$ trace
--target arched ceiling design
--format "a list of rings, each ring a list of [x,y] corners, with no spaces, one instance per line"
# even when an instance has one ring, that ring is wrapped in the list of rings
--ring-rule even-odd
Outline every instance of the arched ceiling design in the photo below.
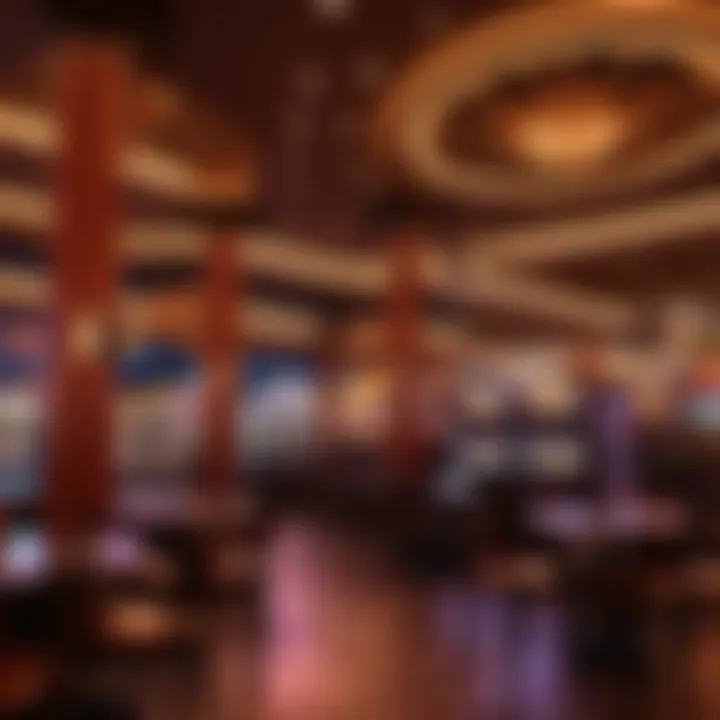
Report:
[[[569,262],[595,261],[599,257],[663,246],[691,245],[720,222],[716,190],[680,198],[658,212],[652,205],[644,215],[640,208],[632,213],[610,213],[577,221],[558,222],[545,226],[519,226],[484,237],[480,247],[471,239],[458,250],[427,249],[424,264],[425,285],[438,300],[473,303],[527,315],[530,319],[553,319],[577,328],[586,327],[603,332],[622,333],[634,323],[632,304],[611,294],[593,291],[529,275],[537,270]],[[251,272],[259,277],[276,278],[288,284],[321,290],[330,304],[333,297],[380,298],[384,293],[387,266],[385,252],[339,248],[331,250],[306,239],[262,231],[237,239],[238,251]],[[207,232],[178,222],[138,221],[129,224],[123,239],[123,255],[128,265],[185,263],[199,267]],[[49,201],[40,191],[16,186],[0,187],[0,216],[4,225],[42,234],[49,226]],[[468,285],[478,289],[478,295],[457,297],[459,265],[468,276]]]
[[[238,250],[250,272],[260,276],[278,278],[290,284],[322,289],[331,304],[333,296],[383,299],[386,285],[387,259],[384,250],[358,251],[337,248],[334,252],[307,240],[258,232],[237,239]],[[510,283],[511,270],[498,272],[496,266],[485,276],[484,265],[479,265],[476,270],[483,292],[481,297],[468,298],[457,295],[457,272],[453,265],[453,256],[428,247],[424,260],[424,281],[428,293],[440,302],[453,303],[483,302],[510,312],[519,310],[539,320],[545,317],[580,328],[586,326],[602,332],[622,332],[631,319],[629,309],[618,309],[618,304],[600,297],[578,297],[572,303],[568,292],[559,293],[547,285],[536,283],[535,292],[528,282]],[[124,261],[128,264],[182,262],[199,265],[207,236],[204,230],[190,228],[185,224],[135,222],[129,226],[122,243]],[[27,228],[37,232],[49,228],[47,215],[39,211],[49,205],[40,192],[31,190],[22,191],[14,187],[6,204],[2,202],[3,190],[0,186],[0,221],[14,215],[14,228],[27,221]],[[2,214],[2,206],[14,208],[12,213]]]
[[[219,174],[228,181],[223,191],[236,202],[253,201],[257,189],[258,163],[250,143],[241,131],[231,129],[210,111],[165,78],[146,74],[139,70],[131,91],[132,112],[128,122],[128,144],[121,166],[126,186],[143,194],[179,204],[207,200],[210,182]],[[5,76],[0,75],[0,148],[22,156],[42,167],[53,161],[58,154],[59,126],[52,104],[62,72],[63,51],[46,50],[27,67]]]
[[[508,3],[504,11],[483,14],[409,60],[383,94],[372,129],[376,157],[390,179],[417,194],[471,209],[459,252],[469,295],[536,314],[591,318],[596,327],[631,330],[649,304],[674,291],[717,296],[711,273],[701,271],[714,256],[708,248],[720,229],[720,5],[706,2],[578,2]]]
[[[701,166],[720,152],[720,76],[720,8],[690,2],[637,4],[579,1],[571,3],[546,3],[480,20],[417,58],[392,86],[380,107],[376,140],[398,173],[427,191],[455,201],[513,206],[568,203],[589,197],[618,194],[668,181]]]
[[[477,314],[479,329],[500,330],[622,333],[633,324],[639,305],[678,252],[700,258],[717,232],[718,152],[718,9],[713,2],[694,0],[661,3],[612,0],[554,2],[475,0],[364,0],[331,17],[310,1],[177,0],[172,36],[161,61],[164,79],[148,90],[145,136],[125,160],[126,176],[157,198],[154,203],[140,202],[122,240],[127,263],[139,265],[197,265],[205,239],[203,230],[180,222],[168,210],[196,193],[197,179],[178,149],[178,142],[209,158],[218,154],[202,142],[218,133],[231,138],[244,127],[252,142],[233,143],[235,155],[262,157],[262,182],[274,228],[243,241],[252,274],[316,295],[330,307],[342,296],[352,303],[381,300],[385,285],[385,256],[382,248],[357,248],[359,212],[380,177],[367,149],[367,128],[380,103],[392,119],[376,146],[392,175],[452,209],[473,202],[460,216],[466,223],[452,250],[443,242],[426,248],[426,286],[437,307],[462,307],[465,315]],[[407,146],[423,134],[403,131],[408,117],[428,129],[423,103],[436,112],[461,83],[466,84],[439,136],[454,163],[471,158],[472,183],[455,188],[413,168]],[[13,115],[28,109],[9,93],[5,130],[0,112],[0,146],[23,147],[31,158],[51,154],[56,130],[47,114]],[[0,189],[0,223],[42,234],[48,200],[6,183]],[[194,99],[185,115],[193,119],[196,105],[217,107],[227,122],[189,122],[201,130],[192,138],[167,132],[163,117],[177,111],[177,87],[187,88]],[[602,155],[620,131],[617,114],[629,111],[638,137],[626,151]],[[558,131],[570,123],[583,129],[570,145],[583,162],[569,163],[557,146]],[[42,32],[25,2],[20,30],[31,53],[37,51]],[[627,257],[643,265],[643,272],[626,272],[624,282],[611,282]],[[582,112],[569,119],[557,116],[556,106],[576,101]],[[9,67],[23,64],[23,46],[8,49]],[[493,175],[489,195],[477,187],[478,171]],[[458,74],[452,68],[460,56],[477,58]],[[475,292],[457,286],[460,266]],[[527,116],[541,132],[529,137]],[[299,300],[286,309],[307,310]]]

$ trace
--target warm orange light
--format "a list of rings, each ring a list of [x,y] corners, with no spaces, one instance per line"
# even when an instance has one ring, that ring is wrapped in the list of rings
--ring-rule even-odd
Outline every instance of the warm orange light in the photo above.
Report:
[[[628,133],[628,115],[619,105],[599,99],[579,100],[558,98],[556,102],[545,103],[541,106],[526,108],[521,111],[511,120],[508,128],[509,140],[517,155],[527,162],[544,170],[564,172],[589,168],[606,161],[618,153]]]

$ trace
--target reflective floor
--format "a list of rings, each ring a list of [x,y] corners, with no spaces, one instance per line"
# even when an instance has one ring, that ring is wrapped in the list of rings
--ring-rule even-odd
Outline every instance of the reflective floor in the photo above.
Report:
[[[659,642],[653,674],[644,681],[622,678],[611,681],[582,677],[568,661],[566,613],[557,604],[520,604],[485,594],[468,585],[418,585],[399,580],[387,562],[387,554],[371,542],[300,519],[280,523],[267,548],[260,623],[251,621],[247,607],[230,605],[213,613],[213,628],[199,662],[175,658],[151,662],[147,669],[129,668],[125,675],[114,671],[114,681],[123,676],[124,692],[141,702],[144,717],[154,720],[221,720],[242,718],[264,720],[471,720],[516,718],[531,720],[712,719],[720,718],[720,623],[710,617],[696,623],[683,644],[668,647]]]

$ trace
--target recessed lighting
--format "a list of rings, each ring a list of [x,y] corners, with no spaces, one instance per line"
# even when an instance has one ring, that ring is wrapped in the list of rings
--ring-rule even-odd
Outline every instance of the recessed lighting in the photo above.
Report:
[[[540,108],[518,115],[509,128],[513,145],[522,158],[546,170],[576,170],[593,166],[613,156],[618,150],[626,136],[627,118],[617,107],[599,102],[576,105]]]

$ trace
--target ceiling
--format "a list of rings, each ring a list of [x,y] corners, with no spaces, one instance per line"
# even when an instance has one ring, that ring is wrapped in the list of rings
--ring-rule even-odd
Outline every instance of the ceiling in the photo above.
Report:
[[[608,0],[574,2],[478,0],[177,0],[164,33],[153,30],[154,68],[247,138],[259,160],[264,199],[277,232],[337,249],[368,240],[363,215],[370,199],[390,183],[398,183],[454,221],[453,246],[474,259],[466,268],[467,282],[478,287],[483,303],[472,323],[490,333],[546,334],[578,329],[586,315],[588,327],[609,326],[627,310],[667,294],[716,295],[714,273],[720,217],[711,210],[713,196],[720,195],[720,145],[718,139],[720,27],[686,15],[686,8],[712,6],[699,0],[656,3]],[[2,0],[7,9],[0,51],[0,66],[21,69],[44,48],[48,30],[35,0]],[[443,109],[436,145],[450,165],[434,175],[418,159],[431,157],[428,148],[405,140],[422,136],[421,111]],[[668,21],[653,20],[663,31],[657,54],[649,53],[645,37],[639,49],[628,38],[643,36],[646,21],[638,14],[659,4],[671,7]],[[319,308],[328,296],[258,281],[259,293],[282,295],[290,302]],[[604,27],[597,48],[584,40],[587,27]],[[390,107],[388,130],[378,121]]]
[[[378,101],[397,71],[414,55],[474,15],[483,6],[500,5],[476,0],[395,0],[284,0],[236,3],[231,0],[179,0],[171,66],[174,75],[219,108],[238,119],[256,141],[264,163],[266,186],[275,217],[282,227],[334,243],[359,239],[358,219],[380,180],[368,151],[367,125]],[[333,7],[346,10],[334,13],[324,10]]]

